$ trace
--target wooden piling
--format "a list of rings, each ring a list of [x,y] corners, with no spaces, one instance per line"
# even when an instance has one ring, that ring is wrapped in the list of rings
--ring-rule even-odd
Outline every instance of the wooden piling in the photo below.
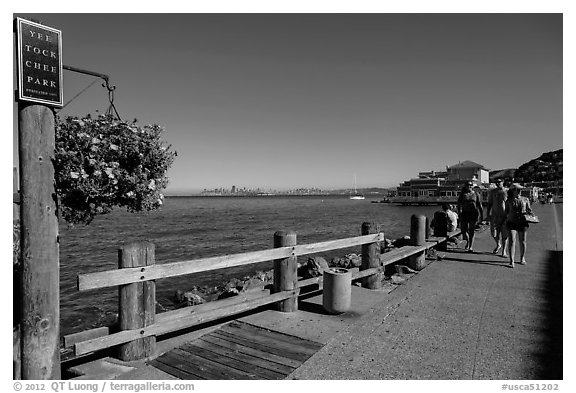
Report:
[[[380,266],[380,260],[379,256],[380,252],[379,242],[371,243],[362,245],[362,253],[360,271],[372,268],[376,268]],[[376,274],[362,278],[362,287],[372,289],[379,289],[381,286],[381,274]],[[361,229],[361,234],[366,235],[378,233],[378,228],[375,223],[367,222],[363,222]]]
[[[426,217],[423,215],[411,215],[410,238],[410,245],[415,246],[421,246],[425,244],[426,240]],[[408,261],[408,265],[411,269],[418,270],[422,270],[425,266],[425,251],[416,254],[409,257]]]
[[[120,330],[129,330],[143,328],[154,324],[155,318],[155,280],[141,282],[119,286],[119,322]],[[149,242],[134,242],[125,245],[118,250],[119,269],[139,267],[145,272],[146,267],[155,265],[155,245]],[[149,336],[119,346],[119,358],[125,361],[145,359],[153,355],[156,350],[156,336]]]
[[[290,290],[294,290],[298,288],[297,266],[297,257],[293,255],[286,258],[274,260],[274,293]],[[274,248],[296,246],[297,242],[297,234],[292,231],[279,231],[274,234]],[[278,302],[276,307],[278,311],[287,312],[293,312],[298,310],[298,300],[297,295],[288,299]]]
[[[58,227],[56,212],[53,163],[55,139],[55,122],[53,110],[43,105],[33,105],[20,102],[18,106],[19,116],[19,140],[21,223],[21,283],[21,379],[32,380],[61,379],[59,348],[60,344],[59,329],[60,312],[59,307],[59,293],[60,287],[59,264]]]

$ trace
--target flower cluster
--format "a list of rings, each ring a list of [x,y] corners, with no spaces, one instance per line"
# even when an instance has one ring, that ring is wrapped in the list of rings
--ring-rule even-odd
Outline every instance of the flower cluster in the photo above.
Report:
[[[89,224],[96,215],[109,213],[115,205],[125,207],[132,212],[147,211],[157,209],[162,203],[164,197],[162,193],[168,182],[166,172],[173,162],[176,155],[160,138],[163,129],[156,125],[139,126],[136,122],[128,123],[102,115],[94,119],[89,116],[82,118],[72,117],[58,118],[56,124],[56,140],[54,161],[56,189],[60,198],[59,209],[61,217],[71,224],[82,223]]]

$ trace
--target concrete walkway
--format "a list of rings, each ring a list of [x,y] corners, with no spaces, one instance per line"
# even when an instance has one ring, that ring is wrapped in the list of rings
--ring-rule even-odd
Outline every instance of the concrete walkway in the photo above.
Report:
[[[291,375],[291,379],[431,379],[435,380],[508,379],[528,380],[549,379],[562,379],[562,321],[561,232],[562,205],[538,205],[533,208],[542,223],[531,225],[528,234],[527,265],[509,268],[507,259],[491,254],[494,244],[488,230],[478,234],[474,255],[459,249],[449,250],[441,261],[434,262],[390,294],[392,295],[356,323],[334,337],[325,347]]]

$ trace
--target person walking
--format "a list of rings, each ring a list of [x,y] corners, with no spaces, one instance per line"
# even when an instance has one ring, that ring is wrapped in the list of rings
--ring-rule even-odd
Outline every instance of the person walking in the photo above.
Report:
[[[506,226],[506,219],[505,208],[507,196],[507,190],[503,184],[503,179],[495,179],[496,188],[491,189],[488,195],[487,210],[487,217],[490,223],[491,234],[497,244],[493,252],[495,255],[502,251],[502,257],[507,257],[506,252],[508,237]]]
[[[482,207],[484,202],[481,189],[478,185],[474,185],[473,189],[477,194],[479,199],[481,208],[480,207],[479,214],[479,218],[477,222],[476,228],[478,229],[480,225],[480,224],[484,222],[484,216],[483,207]]]
[[[480,199],[478,195],[473,189],[474,183],[470,180],[465,183],[458,198],[458,214],[460,218],[462,235],[463,239],[467,242],[465,247],[468,252],[473,252],[474,233],[476,225],[480,216],[481,216],[482,207]]]
[[[506,226],[509,236],[508,250],[510,261],[510,267],[514,268],[515,251],[516,237],[518,237],[520,249],[520,260],[519,264],[524,265],[526,264],[525,256],[527,244],[527,240],[526,236],[529,225],[523,215],[527,213],[532,214],[529,200],[527,198],[520,195],[521,185],[514,183],[508,191],[505,206],[506,222]]]

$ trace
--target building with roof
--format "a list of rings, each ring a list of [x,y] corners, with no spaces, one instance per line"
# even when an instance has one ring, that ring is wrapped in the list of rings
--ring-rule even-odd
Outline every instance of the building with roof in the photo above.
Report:
[[[390,200],[392,202],[406,204],[439,204],[443,202],[455,203],[463,186],[467,181],[471,181],[477,186],[484,201],[486,201],[489,183],[489,170],[482,165],[468,160],[467,160],[451,166],[446,167],[446,171],[440,172],[433,171],[425,172],[419,172],[418,177],[403,182],[397,188],[396,196]]]
[[[448,173],[447,180],[467,180],[472,179],[478,184],[489,184],[489,170],[482,165],[471,161],[467,160],[446,168]]]

